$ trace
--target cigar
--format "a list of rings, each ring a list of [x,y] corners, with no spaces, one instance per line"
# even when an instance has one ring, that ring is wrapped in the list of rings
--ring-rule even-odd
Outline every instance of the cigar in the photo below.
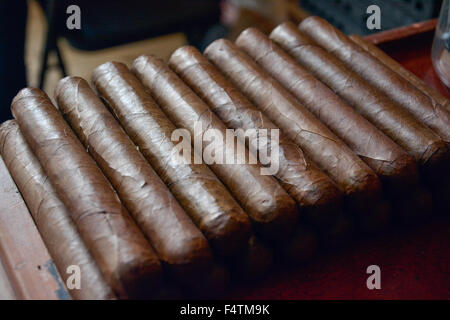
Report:
[[[446,163],[449,152],[447,145],[442,141],[438,135],[415,119],[411,114],[396,104],[383,93],[373,87],[354,72],[346,68],[342,62],[318,46],[291,23],[286,23],[279,26],[271,33],[270,38],[278,44],[292,56],[305,68],[329,87],[337,94],[346,100],[355,110],[407,151],[417,161],[425,176],[435,177],[439,175],[441,171],[440,167]]]
[[[415,75],[393,59],[379,48],[358,35],[351,35],[350,39],[363,49],[369,53],[379,61],[402,77],[418,89],[423,93],[428,96],[433,105],[441,105],[450,113],[450,100],[443,96],[436,90],[427,84]],[[450,183],[446,180],[443,186],[441,182],[429,187],[431,188],[435,199],[434,204],[427,190],[416,190],[417,197],[415,199],[422,205],[409,205],[413,212],[422,212],[426,215],[430,213],[432,207],[437,212],[448,212],[448,207],[449,203],[448,199],[450,194]],[[428,210],[421,210],[417,208],[423,208],[428,205]],[[446,175],[443,169],[442,176],[448,175],[448,167]]]
[[[414,74],[402,66],[376,46],[357,35],[351,35],[350,39],[382,63],[402,77],[428,96],[433,105],[440,105],[450,112],[450,100],[445,97],[433,88],[428,85]],[[434,206],[437,212],[448,212],[448,207],[449,203],[448,199],[448,195],[450,195],[450,183],[446,182],[443,186],[439,183],[431,187],[435,200],[433,204],[429,194],[426,190],[417,190],[415,199],[417,199],[422,205],[412,205],[407,201],[405,201],[406,207],[405,213],[409,204],[411,210],[410,212],[422,212],[426,215],[431,209]],[[427,206],[429,210],[421,210],[418,208],[422,208]],[[441,176],[447,176],[443,171]],[[414,224],[416,220],[414,219]]]
[[[228,40],[220,39],[212,43],[205,51],[205,56],[220,70],[226,75],[228,79],[246,95],[248,99],[291,139],[295,143],[300,146],[307,156],[331,177],[346,196],[348,202],[355,212],[361,224],[365,226],[366,220],[370,215],[368,207],[381,198],[381,185],[375,173],[334,134],[278,83],[268,75],[251,59]]]
[[[71,217],[108,283],[120,299],[137,297],[149,290],[155,290],[161,283],[162,278],[160,262],[153,250],[120,202],[108,181],[66,123],[45,93],[39,89],[27,88],[20,91],[13,101],[11,109],[25,139],[46,172],[59,197],[70,213]]]
[[[405,68],[375,45],[369,42],[360,36],[358,35],[351,35],[350,39],[386,66],[409,82],[423,93],[428,96],[433,105],[440,105],[444,107],[448,111],[450,111],[450,100],[445,97],[436,90],[430,86],[426,84],[423,80],[417,77],[416,75]]]
[[[67,77],[59,81],[55,94],[60,111],[116,190],[122,202],[128,210],[149,241],[162,263],[177,280],[183,282],[201,277],[210,266],[212,259],[210,248],[208,242],[159,177],[154,171],[112,115],[92,90],[84,79],[76,77]]]
[[[357,73],[371,85],[384,93],[396,103],[403,108],[413,114],[415,118],[421,121],[439,135],[442,139],[448,143],[450,142],[450,113],[440,105],[435,103],[429,97],[388,67],[386,66],[351,40],[344,34],[325,20],[318,17],[309,17],[300,24],[299,29],[307,35],[314,41],[341,60],[348,68]]]
[[[336,134],[363,160],[375,171],[390,193],[401,194],[417,185],[418,179],[418,174],[415,160],[399,146],[359,114],[329,88],[301,66],[290,56],[261,32],[254,28],[249,28],[241,33],[236,42],[237,46],[255,60],[264,70],[278,81],[310,111]]]
[[[92,256],[80,236],[75,225],[70,217],[70,213],[61,201],[41,165],[28,146],[15,120],[10,120],[3,123],[0,127],[0,153],[24,200],[45,243],[65,284],[71,275],[66,272],[70,266],[78,266],[81,274],[80,281],[80,289],[68,290],[73,299],[105,300],[115,299],[115,295],[105,280]]]
[[[243,163],[232,164],[225,162],[231,154],[234,158],[235,146],[227,141],[226,127],[223,123],[209,108],[163,61],[152,56],[140,56],[133,64],[132,70],[168,117],[177,127],[187,129],[195,139],[196,131],[196,123],[201,123],[201,129],[198,134],[205,135],[209,129],[218,131],[221,135],[214,138],[216,152],[220,151],[223,157],[208,164],[212,170],[230,191],[250,217],[255,227],[255,231],[266,237],[276,240],[286,237],[292,232],[297,220],[298,212],[295,202],[271,175],[262,175],[259,164]],[[202,154],[202,149],[206,150],[210,142],[202,138],[203,144],[195,144],[197,153]],[[239,149],[239,145],[235,147]]]
[[[190,46],[185,46],[175,51],[169,61],[169,65],[191,88],[202,99],[208,104],[210,108],[223,122],[228,128],[243,129],[271,130],[279,128],[260,111],[241,93],[195,48]],[[308,159],[300,148],[286,138],[284,133],[280,131],[279,150],[279,170],[275,175],[284,189],[295,199],[301,210],[301,219],[305,218],[309,222],[321,228],[332,225],[341,210],[341,193],[331,179]],[[251,151],[251,146],[255,146],[254,150],[260,151],[271,144],[266,144],[257,133],[244,141]]]
[[[195,164],[193,160],[195,153],[191,154],[190,164],[180,153],[175,142],[171,138],[172,134],[176,128],[163,112],[138,80],[124,64],[110,62],[97,67],[93,74],[93,81],[100,95],[111,109],[124,129],[184,209],[208,240],[214,251],[218,255],[228,257],[235,255],[247,242],[251,234],[251,227],[249,218],[240,206],[210,169],[204,164]]]

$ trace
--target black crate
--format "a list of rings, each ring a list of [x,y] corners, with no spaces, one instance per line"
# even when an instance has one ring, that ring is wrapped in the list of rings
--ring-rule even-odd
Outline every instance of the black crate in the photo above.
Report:
[[[388,30],[394,28],[433,18],[438,16],[442,0],[299,0],[300,5],[310,13],[324,18],[346,33],[353,33],[365,35],[384,30]],[[381,10],[381,24],[382,30],[369,30],[365,24],[369,15],[365,12],[370,5],[378,5]]]

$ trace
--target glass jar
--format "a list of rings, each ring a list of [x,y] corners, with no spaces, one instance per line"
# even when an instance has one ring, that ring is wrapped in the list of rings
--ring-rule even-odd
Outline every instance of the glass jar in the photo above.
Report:
[[[441,80],[446,86],[450,88],[450,0],[444,0],[442,6],[439,20],[437,28],[433,45],[432,56],[433,64],[436,71]]]

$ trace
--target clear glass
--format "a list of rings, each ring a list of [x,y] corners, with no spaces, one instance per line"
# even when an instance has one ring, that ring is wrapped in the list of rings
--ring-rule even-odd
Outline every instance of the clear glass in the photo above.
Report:
[[[446,86],[450,88],[450,4],[450,0],[444,0],[443,3],[433,45],[433,49],[432,54],[433,64],[436,71],[442,81]]]

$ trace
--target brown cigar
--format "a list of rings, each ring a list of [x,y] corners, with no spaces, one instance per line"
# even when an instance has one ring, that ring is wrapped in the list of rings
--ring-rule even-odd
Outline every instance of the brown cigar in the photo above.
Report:
[[[263,113],[256,108],[196,49],[190,46],[185,46],[175,51],[169,61],[170,67],[208,104],[211,109],[224,123],[227,127],[235,129],[264,129],[268,130],[279,129]],[[279,150],[279,170],[276,176],[286,191],[295,199],[302,210],[302,215],[312,222],[321,227],[332,224],[336,219],[337,214],[340,210],[341,194],[332,180],[304,156],[303,152],[298,146],[286,139],[284,133],[280,131]],[[247,145],[257,146],[256,149],[267,145],[255,135],[253,140],[250,135]]]
[[[57,195],[41,165],[28,146],[15,120],[11,120],[3,123],[0,128],[0,152],[7,167],[22,195],[41,235],[65,284],[70,276],[67,271],[70,266],[78,266],[81,274],[80,281],[80,288],[68,290],[74,299],[83,299],[96,300],[115,299],[115,295],[104,279],[98,267],[81,238],[72,220],[68,211]]]
[[[134,61],[132,70],[140,80],[172,122],[179,128],[187,129],[195,139],[196,134],[204,135],[210,129],[219,131],[220,136],[215,137],[216,149],[220,149],[223,156],[219,163],[215,161],[208,163],[210,167],[227,187],[252,219],[256,231],[260,231],[263,236],[273,239],[285,238],[292,232],[297,220],[298,212],[295,202],[271,175],[262,175],[260,165],[245,163],[239,164],[227,164],[225,159],[229,159],[229,155],[235,153],[235,146],[228,143],[225,125],[209,108],[163,61],[152,56],[141,56]],[[202,154],[202,147],[205,151],[210,142],[203,139],[203,144],[195,144],[197,153]],[[197,134],[196,129],[196,123],[201,125],[201,129]]]
[[[354,109],[406,150],[409,154],[413,156],[425,170],[425,176],[439,176],[440,168],[445,163],[449,153],[448,147],[435,133],[415,119],[410,113],[397,105],[384,94],[371,86],[357,74],[346,68],[342,62],[318,46],[291,23],[286,23],[279,26],[271,33],[270,38],[276,42],[300,63],[304,67],[316,77],[327,85],[336,93],[345,99]]]
[[[69,211],[83,239],[99,266],[106,280],[120,298],[135,297],[159,286],[162,278],[160,261],[138,228],[122,205],[110,184],[96,164],[86,151],[45,93],[38,89],[27,88],[20,91],[13,101],[11,109],[28,144],[42,165],[58,195]]]
[[[7,273],[7,277],[0,279],[1,292],[0,296],[4,293],[6,288],[2,286],[4,280],[10,284],[14,290],[15,299],[28,300],[67,300],[71,298],[69,293],[42,238],[30,213],[2,158],[0,156],[1,195],[0,208],[0,232],[1,236],[0,249],[1,265]],[[78,279],[74,279],[74,284]]]
[[[375,173],[334,134],[301,104],[277,82],[263,71],[255,62],[228,40],[220,39],[212,43],[205,51],[206,57],[233,82],[236,87],[240,88],[250,101],[283,131],[287,137],[300,146],[307,156],[331,177],[346,196],[348,201],[356,212],[360,222],[370,217],[369,209],[380,197],[381,185]]]
[[[429,97],[430,101],[435,105],[439,104],[445,108],[450,112],[450,100],[443,96],[436,90],[428,85],[414,74],[405,68],[375,45],[366,40],[358,35],[351,35],[350,39],[358,45],[393,71],[402,76],[405,80],[409,82]]]
[[[450,100],[445,97],[433,88],[428,85],[414,74],[402,66],[376,46],[357,35],[351,35],[350,39],[381,62],[413,85],[423,93],[428,96],[433,105],[441,105],[450,113]],[[435,198],[436,211],[444,212],[448,212],[448,195],[450,195],[450,183],[445,180],[444,185],[438,186],[440,183],[429,187],[434,190],[433,191]],[[429,202],[429,195],[425,192],[421,192],[417,191],[418,196],[417,198],[421,203],[425,204]],[[441,175],[444,177],[446,176],[442,171]],[[416,208],[418,207],[413,205],[412,208]]]
[[[205,164],[187,164],[176,148],[176,143],[170,139],[176,128],[165,115],[138,80],[124,64],[111,62],[102,65],[95,69],[93,76],[93,80],[98,91],[113,111],[122,126],[164,182],[209,241],[211,245],[218,254],[226,256],[234,255],[246,244],[251,232],[250,220],[225,187]]]
[[[261,32],[254,28],[250,28],[241,33],[235,44],[250,56],[267,72],[277,80],[314,114],[335,133],[363,160],[375,171],[391,192],[398,194],[407,189],[415,188],[418,176],[415,160],[400,147],[347,104],[347,103],[335,94],[324,84],[318,80],[302,67],[290,56]]]
[[[353,42],[344,34],[325,20],[318,17],[309,17],[300,24],[299,29],[310,37],[321,46],[343,61],[348,68],[357,73],[370,84],[384,93],[400,106],[407,110],[439,135],[445,142],[450,142],[450,113],[440,105],[435,103],[426,95],[403,78]]]
[[[148,239],[161,261],[179,281],[190,280],[200,277],[210,265],[212,259],[210,249],[207,241],[164,184],[132,142],[115,119],[92,90],[84,79],[76,77],[68,77],[59,81],[55,94],[59,109],[106,176],[110,180],[118,195]]]

